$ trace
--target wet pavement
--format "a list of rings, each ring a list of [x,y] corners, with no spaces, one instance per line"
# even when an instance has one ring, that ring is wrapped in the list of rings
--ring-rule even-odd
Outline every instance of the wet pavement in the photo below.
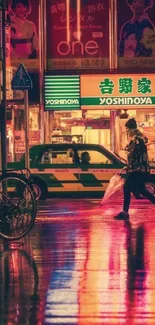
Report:
[[[59,200],[55,199],[39,203],[39,210],[36,223],[32,231],[23,240],[10,244],[0,240],[0,325],[48,325],[52,324],[67,325],[89,325],[96,324],[103,325],[122,324],[135,325],[139,324],[146,325],[155,324],[155,208],[145,200],[133,200],[130,212],[130,222],[116,221],[112,218],[120,209],[122,203],[120,199],[100,207],[100,200],[63,199]]]

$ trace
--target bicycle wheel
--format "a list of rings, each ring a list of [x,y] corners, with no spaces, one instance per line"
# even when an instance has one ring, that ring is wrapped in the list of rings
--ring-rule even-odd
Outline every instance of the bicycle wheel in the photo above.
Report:
[[[28,180],[22,175],[18,175],[17,173],[3,174],[0,177],[0,236],[8,240],[17,240],[25,236],[29,232],[33,225],[35,221],[36,213],[36,201],[34,192],[32,187]]]

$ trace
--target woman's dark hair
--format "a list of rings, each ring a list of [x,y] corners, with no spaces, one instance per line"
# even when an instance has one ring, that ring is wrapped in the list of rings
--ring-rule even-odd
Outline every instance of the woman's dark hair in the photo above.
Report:
[[[153,0],[145,0],[145,7],[151,7],[153,4]],[[128,4],[131,5],[132,5],[133,1],[134,0],[127,0]]]
[[[31,8],[29,0],[12,0],[11,7],[11,8],[13,11],[16,7],[18,3],[20,3],[24,5],[26,8],[27,6],[28,11],[30,11],[30,7]]]
[[[135,119],[133,118],[129,119],[125,124],[125,128],[126,127],[130,129],[136,129],[137,128],[137,124]]]

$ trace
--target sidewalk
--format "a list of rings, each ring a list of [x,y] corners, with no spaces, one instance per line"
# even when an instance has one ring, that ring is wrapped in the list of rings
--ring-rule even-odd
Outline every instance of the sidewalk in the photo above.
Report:
[[[122,202],[118,200],[100,208],[100,200],[63,199],[59,200],[55,199],[39,203],[39,209],[37,221],[31,231],[21,242],[8,245],[1,240],[1,279],[0,283],[1,297],[1,315],[0,324],[11,324],[14,319],[17,325],[35,324],[48,325],[155,325],[155,207],[146,201],[133,200],[130,212],[131,222],[117,221],[112,218],[121,208]]]
[[[66,325],[72,324],[79,325],[155,325],[155,300],[154,298],[155,288],[155,208],[147,200],[132,200],[130,212],[130,218],[131,222],[117,221],[112,218],[121,209],[122,201],[118,200],[100,208],[100,200],[83,200],[75,199],[70,201],[66,200],[57,201],[53,200],[49,206],[52,210],[47,217],[48,208],[44,215],[48,234],[53,233],[53,228],[55,236],[50,238],[54,248],[56,262],[59,261],[58,266],[52,272],[51,284],[48,289],[46,310],[45,315],[45,325],[53,324]],[[52,252],[51,244],[50,248]]]
[[[94,219],[100,219],[106,221],[112,220],[115,215],[122,210],[123,200],[117,198],[117,200],[113,200],[105,204],[101,205],[102,199],[52,199],[44,201],[40,201],[38,208],[37,220],[46,222],[51,221],[57,221],[58,219],[71,220],[89,219],[91,217]],[[151,204],[148,200],[137,200],[133,198],[131,201],[130,212],[130,220],[136,222],[139,218],[143,221],[147,220],[154,221],[155,215],[155,206]]]

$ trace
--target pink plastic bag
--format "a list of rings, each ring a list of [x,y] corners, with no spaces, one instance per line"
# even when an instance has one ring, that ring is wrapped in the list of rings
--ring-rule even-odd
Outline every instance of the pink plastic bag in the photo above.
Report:
[[[121,190],[122,190],[122,189],[125,181],[126,180],[119,175],[117,174],[115,175],[111,178],[105,193],[103,198],[101,202],[101,205],[107,203],[107,200],[108,202],[110,198],[111,199],[113,195],[117,193]]]

